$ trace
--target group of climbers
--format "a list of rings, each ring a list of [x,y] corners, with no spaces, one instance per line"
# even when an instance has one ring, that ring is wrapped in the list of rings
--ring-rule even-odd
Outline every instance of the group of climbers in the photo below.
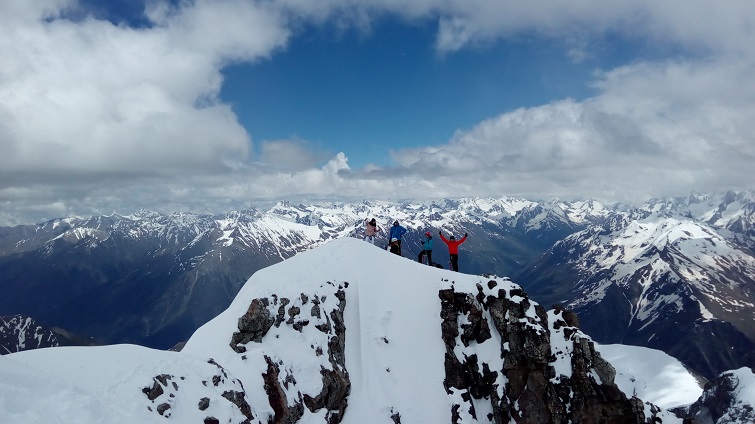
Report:
[[[402,256],[401,245],[402,236],[408,231],[396,220],[390,228],[388,232],[388,236],[389,244],[387,248],[390,252]],[[466,241],[468,235],[466,232],[463,237],[457,241],[452,234],[447,240],[442,231],[438,231],[440,238],[447,246],[449,251],[451,268],[455,271],[458,271],[458,246]],[[428,265],[437,265],[432,261],[433,239],[431,232],[427,231],[425,234],[425,239],[421,241],[422,249],[418,256],[418,262],[422,263],[426,256]],[[383,230],[377,224],[375,218],[365,220],[365,240],[373,244],[377,233]]]

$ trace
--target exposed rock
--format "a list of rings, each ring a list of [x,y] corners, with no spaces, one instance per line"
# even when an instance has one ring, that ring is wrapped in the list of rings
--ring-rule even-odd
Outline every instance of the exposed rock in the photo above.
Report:
[[[167,403],[163,403],[157,406],[157,412],[161,415],[167,417],[171,416],[169,415],[171,414],[167,412],[171,409],[171,406]]]
[[[724,372],[714,379],[705,384],[703,393],[699,400],[690,406],[685,424],[707,424],[711,423],[736,424],[755,423],[755,399],[750,399],[749,402],[738,400],[735,394],[740,385],[739,372],[751,373],[752,371],[746,368],[734,371]]]
[[[180,342],[179,342],[169,349],[168,350],[170,351],[179,352],[183,349],[186,344],[186,341],[182,341]]]
[[[297,389],[296,379],[291,369],[285,369],[285,364],[282,360],[265,355],[267,370],[263,375],[264,387],[270,405],[274,412],[272,421],[276,423],[295,423],[304,415],[304,407],[315,413],[326,409],[325,416],[326,423],[335,424],[340,422],[348,404],[348,398],[351,388],[348,372],[345,367],[345,326],[343,314],[346,304],[346,297],[343,288],[339,286],[332,294],[337,302],[328,301],[328,296],[317,294],[302,294],[297,298],[291,299],[274,296],[268,299],[255,299],[252,303],[256,305],[267,305],[267,314],[257,309],[245,315],[250,321],[244,324],[249,328],[265,328],[269,330],[273,325],[277,328],[284,324],[301,333],[310,322],[314,322],[314,328],[320,332],[323,341],[321,345],[311,344],[312,352],[317,358],[326,354],[329,367],[321,366],[322,388],[319,393],[303,393]],[[310,302],[314,305],[310,308],[303,307]],[[231,345],[238,343],[235,335]],[[255,319],[260,320],[259,323],[250,322]],[[297,400],[289,404],[291,398]],[[327,284],[335,288],[333,283]],[[259,342],[260,340],[248,339]]]
[[[305,394],[304,397],[304,403],[310,411],[317,411],[324,408],[327,409],[326,420],[329,424],[340,423],[347,406],[347,402],[350,391],[350,381],[347,372],[321,369],[323,384],[322,391],[315,397]]]
[[[147,406],[148,410],[166,417],[171,415],[170,410],[180,404],[179,402],[196,402],[197,408],[201,411],[207,410],[212,402],[230,402],[232,406],[222,406],[221,408],[226,416],[221,415],[221,418],[207,417],[204,422],[217,422],[221,419],[225,420],[232,416],[238,416],[238,412],[246,418],[238,424],[250,424],[254,418],[251,406],[246,399],[246,395],[243,389],[243,385],[239,380],[229,376],[227,371],[212,358],[206,362],[215,368],[202,368],[200,375],[204,376],[215,371],[211,378],[211,384],[206,380],[199,379],[198,374],[179,377],[167,374],[161,374],[152,378],[152,385],[141,389],[150,402]],[[215,394],[197,399],[186,398],[196,391],[181,389],[186,386],[210,388]],[[239,411],[233,413],[233,407]]]
[[[167,381],[172,377],[166,374],[162,374],[153,378],[153,383],[151,387],[144,387],[141,391],[148,396],[146,397],[151,401],[153,401],[164,393],[163,387],[167,386]]]
[[[280,366],[269,357],[264,356],[268,366],[267,372],[262,374],[264,385],[264,389],[268,396],[268,401],[274,412],[273,422],[277,424],[292,424],[297,422],[304,412],[303,400],[301,398],[292,405],[288,405],[286,393],[280,379]]]
[[[226,399],[238,407],[241,412],[247,419],[244,423],[249,423],[254,417],[252,413],[251,407],[248,403],[244,392],[234,391],[236,390],[231,390],[223,393],[222,397]]]
[[[456,292],[453,287],[440,291],[442,337],[446,346],[444,387],[454,401],[451,411],[453,423],[462,422],[465,415],[477,418],[472,399],[487,399],[491,404],[493,413],[488,419],[496,423],[516,422],[520,424],[573,423],[645,423],[644,406],[640,399],[628,399],[613,382],[615,371],[595,350],[592,341],[578,331],[576,314],[561,310],[554,314],[553,325],[569,352],[561,352],[558,357],[551,349],[552,344],[548,313],[539,305],[530,302],[526,294],[518,288],[500,288],[496,291],[497,284],[487,283],[487,290],[481,285],[477,285],[477,293]],[[475,345],[493,341],[492,330],[500,335],[502,359],[498,364],[481,363],[474,351]],[[553,364],[559,359],[569,361],[570,375],[557,375]]]
[[[238,326],[239,332],[234,333],[230,344],[231,348],[240,353],[247,351],[242,345],[252,341],[261,342],[262,338],[269,330],[276,321],[273,318],[267,308],[268,303],[266,299],[254,299],[251,303],[247,311],[238,321]]]

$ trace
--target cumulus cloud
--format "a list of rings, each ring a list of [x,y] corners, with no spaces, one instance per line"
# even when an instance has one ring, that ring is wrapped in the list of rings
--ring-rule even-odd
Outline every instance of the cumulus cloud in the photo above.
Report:
[[[598,0],[546,2],[483,0],[343,0],[303,1],[195,0],[191,2],[150,1],[144,15],[151,25],[135,28],[85,16],[74,0],[4,0],[0,6],[0,138],[0,224],[11,224],[71,214],[106,213],[144,207],[165,211],[180,210],[215,212],[252,205],[261,200],[296,196],[400,199],[470,195],[592,196],[608,200],[635,200],[647,195],[682,194],[690,189],[743,188],[753,185],[751,168],[755,158],[755,79],[755,11],[748,0],[731,0],[724,7],[705,1],[650,1],[608,3]],[[303,22],[369,29],[372,20],[385,17],[437,22],[435,48],[446,55],[473,45],[522,35],[563,41],[564,54],[577,62],[590,56],[590,46],[609,34],[678,53],[673,59],[639,59],[627,65],[595,72],[593,97],[585,100],[559,99],[548,104],[505,112],[458,132],[445,144],[392,151],[392,165],[351,169],[346,153],[331,154],[304,140],[265,140],[252,147],[253,128],[242,127],[232,109],[218,99],[225,65],[268,58],[287,43]]]
[[[314,167],[328,159],[327,153],[306,140],[298,138],[287,140],[267,140],[260,143],[261,147],[260,161],[265,164],[279,170],[288,171],[296,171],[308,169]]]
[[[157,1],[147,14],[154,23],[154,27],[137,29],[91,18],[75,21],[63,18],[62,14],[76,3],[63,1],[31,2],[9,0],[0,4],[0,13],[4,35],[0,41],[0,56],[13,59],[0,61],[0,143],[4,153],[0,158],[0,172],[6,175],[23,172],[58,178],[69,173],[126,174],[164,173],[184,169],[216,172],[231,162],[248,157],[251,139],[228,105],[222,104],[217,98],[222,82],[221,67],[228,62],[259,59],[285,43],[288,33],[277,15],[250,2],[229,0],[211,2],[199,1],[180,9],[168,10]]]
[[[684,193],[692,189],[748,188],[754,181],[749,170],[755,161],[755,110],[750,103],[755,90],[747,75],[753,70],[748,63],[721,60],[712,62],[669,62],[626,66],[602,74],[596,82],[599,94],[581,103],[568,99],[537,107],[517,110],[485,121],[470,130],[458,132],[448,144],[394,152],[394,159],[404,167],[421,168],[423,173],[437,168],[444,177],[467,182],[470,191],[481,187],[473,177],[478,175],[492,192],[520,192],[545,195],[592,196],[607,199],[639,200],[650,195],[670,195]]]

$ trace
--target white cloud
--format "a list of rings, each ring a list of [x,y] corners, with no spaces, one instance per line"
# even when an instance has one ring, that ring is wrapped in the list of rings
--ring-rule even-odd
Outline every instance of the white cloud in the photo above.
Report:
[[[328,158],[325,153],[308,141],[297,138],[287,140],[282,140],[262,141],[260,148],[261,152],[260,157],[261,162],[276,169],[286,171],[295,171],[308,169],[321,163]]]
[[[58,18],[64,10],[77,7],[74,0],[0,1],[0,153],[0,224],[51,218],[61,214],[127,212],[141,206],[162,210],[213,212],[248,206],[263,198],[340,196],[397,199],[471,195],[593,196],[610,200],[636,199],[647,194],[682,194],[691,189],[753,187],[751,167],[755,160],[755,79],[755,9],[748,0],[732,0],[722,7],[716,2],[678,0],[607,3],[603,1],[395,0],[284,0],[265,2],[230,0],[179,2],[152,1],[146,12],[152,27],[135,29],[92,18],[73,20]],[[436,48],[443,53],[522,34],[551,40],[564,39],[564,54],[579,62],[607,33],[679,53],[675,59],[633,63],[595,74],[595,97],[582,101],[563,99],[539,106],[507,112],[460,131],[446,144],[392,152],[396,166],[351,169],[345,154],[323,156],[318,147],[302,140],[273,140],[259,143],[260,158],[251,158],[251,138],[230,107],[218,99],[224,65],[262,59],[285,47],[290,34],[308,21],[369,29],[371,20],[385,16],[438,21]]]
[[[35,172],[57,175],[69,172],[135,174],[170,172],[180,169],[217,170],[228,162],[247,158],[251,140],[229,107],[219,102],[217,96],[222,83],[221,67],[228,62],[254,59],[265,56],[285,43],[287,32],[275,14],[243,1],[196,2],[190,7],[161,14],[152,9],[150,16],[157,26],[145,29],[135,29],[89,18],[77,22],[65,19],[43,19],[53,8],[64,9],[64,2],[44,4],[11,0],[0,5],[4,34],[0,42],[0,56],[13,59],[0,61],[0,142],[5,153],[0,159],[1,173]]]
[[[488,120],[467,131],[460,132],[446,145],[394,152],[394,159],[404,167],[422,168],[425,173],[437,168],[447,178],[466,182],[470,189],[479,188],[476,178],[482,174],[490,190],[558,195],[585,196],[614,199],[619,195],[635,200],[651,195],[683,194],[691,189],[748,188],[755,182],[749,170],[755,162],[755,109],[751,103],[755,90],[749,76],[752,67],[745,63],[721,60],[710,62],[669,62],[626,66],[601,75],[596,85],[601,90],[597,96],[582,102],[565,100],[534,108],[516,110]]]

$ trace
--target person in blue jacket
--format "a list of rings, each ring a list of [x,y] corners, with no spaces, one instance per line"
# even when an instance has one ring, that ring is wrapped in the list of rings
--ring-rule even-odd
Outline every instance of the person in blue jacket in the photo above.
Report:
[[[425,239],[422,243],[422,249],[418,256],[418,262],[422,263],[423,256],[427,256],[427,265],[432,265],[432,259],[433,239],[431,234],[429,231],[425,233]]]
[[[388,239],[393,240],[394,238],[398,240],[398,254],[401,255],[401,239],[402,235],[406,233],[407,231],[404,227],[400,226],[398,221],[396,220],[391,227],[388,235]]]

